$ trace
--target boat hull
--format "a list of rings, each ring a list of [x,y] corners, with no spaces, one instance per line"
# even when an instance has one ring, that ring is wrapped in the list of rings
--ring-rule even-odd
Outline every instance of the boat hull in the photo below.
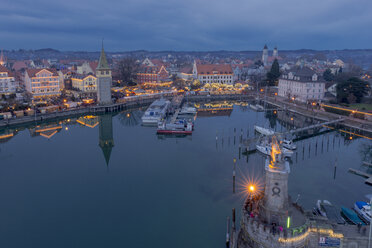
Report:
[[[157,130],[157,134],[180,134],[191,135],[192,133],[192,131],[175,130],[174,130]]]

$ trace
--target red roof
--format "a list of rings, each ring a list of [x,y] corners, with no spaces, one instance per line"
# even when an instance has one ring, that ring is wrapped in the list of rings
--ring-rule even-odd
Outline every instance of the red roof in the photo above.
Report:
[[[55,76],[58,76],[58,74],[55,68],[49,68],[47,69],[28,69],[27,72],[28,76],[31,77],[35,77],[36,74],[43,70],[46,70],[52,73],[54,77]]]
[[[27,66],[25,62],[23,61],[16,61],[13,65],[13,66],[12,68],[17,71],[24,69],[27,69]]]
[[[10,72],[7,68],[1,65],[0,66],[0,72],[7,72],[9,75]]]
[[[96,61],[92,61],[94,62],[89,62],[89,64],[91,68],[93,71],[94,72],[95,72],[98,65],[98,62]]]
[[[197,73],[200,74],[214,74],[214,72],[217,72],[219,74],[233,74],[233,71],[231,65],[227,64],[197,64]]]

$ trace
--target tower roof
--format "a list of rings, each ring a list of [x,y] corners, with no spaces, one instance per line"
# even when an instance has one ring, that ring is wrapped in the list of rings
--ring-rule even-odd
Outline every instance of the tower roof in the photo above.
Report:
[[[267,45],[265,43],[264,49],[268,49]]]
[[[100,57],[97,68],[95,69],[110,69],[108,65],[108,64],[104,50],[103,43],[102,41],[102,47]]]
[[[101,148],[103,152],[107,166],[109,163],[109,162],[112,150],[112,145],[110,144],[108,145],[100,145]]]

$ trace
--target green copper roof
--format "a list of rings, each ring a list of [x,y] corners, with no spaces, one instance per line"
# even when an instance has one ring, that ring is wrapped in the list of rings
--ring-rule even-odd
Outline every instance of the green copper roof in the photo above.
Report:
[[[109,69],[109,67],[106,57],[104,50],[103,43],[102,41],[102,48],[99,61],[98,65],[96,69]]]

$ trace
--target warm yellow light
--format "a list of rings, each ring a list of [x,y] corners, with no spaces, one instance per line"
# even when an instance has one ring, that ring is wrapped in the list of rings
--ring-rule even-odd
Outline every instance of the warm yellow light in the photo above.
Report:
[[[255,186],[254,185],[250,185],[249,188],[250,193],[251,192],[255,191]]]
[[[128,119],[130,117],[130,113],[127,113],[126,117],[127,116]]]
[[[65,127],[66,132],[68,129],[68,127]]]
[[[293,117],[291,117],[292,122],[293,121]]]

